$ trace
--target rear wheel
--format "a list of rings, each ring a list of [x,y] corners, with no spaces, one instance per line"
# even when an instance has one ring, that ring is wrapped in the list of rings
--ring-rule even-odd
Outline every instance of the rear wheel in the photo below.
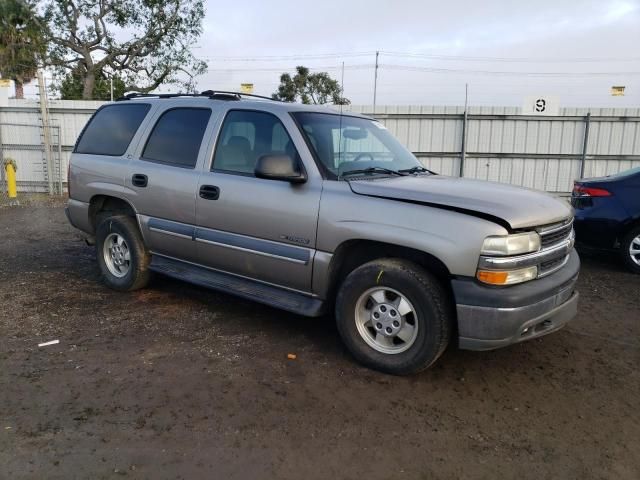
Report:
[[[620,252],[624,263],[632,272],[640,274],[640,227],[635,227],[622,239]]]
[[[144,245],[141,234],[135,221],[132,217],[124,215],[102,217],[100,220],[96,232],[96,247],[98,264],[104,283],[111,288],[122,291],[130,291],[142,288],[148,284],[150,274],[148,268],[150,261],[150,255]]]
[[[426,368],[436,361],[448,344],[451,335],[452,317],[446,292],[434,276],[416,264],[401,259],[379,259],[360,266],[348,275],[340,288],[336,302],[336,316],[337,326],[344,343],[357,360],[369,367],[392,374],[410,374]]]

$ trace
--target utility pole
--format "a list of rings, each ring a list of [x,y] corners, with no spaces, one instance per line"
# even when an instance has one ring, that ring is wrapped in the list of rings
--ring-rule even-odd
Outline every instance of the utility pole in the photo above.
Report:
[[[43,131],[43,143],[44,153],[47,171],[47,177],[50,196],[54,194],[54,186],[53,182],[54,168],[52,160],[50,123],[49,114],[47,103],[47,97],[45,80],[41,70],[37,70],[37,75],[39,91],[39,95],[41,119]]]
[[[111,74],[110,79],[110,97],[112,103],[114,100],[113,80],[113,76]]]
[[[466,142],[468,123],[467,111],[468,109],[468,83],[465,83],[465,100],[463,118],[462,132],[461,149],[461,156],[460,161],[459,176],[462,177],[464,176],[464,165],[466,157]]]
[[[374,80],[373,104],[373,113],[375,114],[376,107],[377,93],[377,80],[378,76],[379,60],[379,51],[376,51],[375,63]]]

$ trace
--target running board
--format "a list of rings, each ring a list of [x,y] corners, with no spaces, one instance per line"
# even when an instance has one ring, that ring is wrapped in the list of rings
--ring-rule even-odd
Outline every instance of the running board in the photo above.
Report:
[[[315,317],[320,316],[324,313],[324,301],[295,292],[241,277],[213,270],[161,256],[153,255],[150,270],[194,284],[213,289],[265,304],[270,306],[305,316]]]

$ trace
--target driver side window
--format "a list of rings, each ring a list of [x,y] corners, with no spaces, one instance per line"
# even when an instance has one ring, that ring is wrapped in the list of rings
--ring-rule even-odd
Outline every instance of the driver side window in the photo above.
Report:
[[[293,158],[297,157],[297,151],[290,137],[281,121],[274,115],[266,112],[243,110],[231,110],[226,116],[219,135],[213,159],[212,170],[247,175],[253,175],[257,161],[262,155],[273,154],[287,154]]]

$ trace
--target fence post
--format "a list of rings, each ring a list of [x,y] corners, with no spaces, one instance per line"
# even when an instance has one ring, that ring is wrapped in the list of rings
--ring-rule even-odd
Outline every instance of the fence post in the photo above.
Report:
[[[580,179],[584,178],[585,165],[588,147],[588,143],[590,123],[590,112],[588,112],[585,118],[585,126],[583,142],[583,146],[581,158],[580,173]]]
[[[2,166],[2,168],[0,168],[0,188],[5,182],[5,170],[3,166],[4,153],[3,149],[2,128],[2,124],[0,124],[0,166]]]
[[[459,177],[464,177],[464,165],[466,157],[466,141],[467,119],[467,112],[466,107],[463,116],[462,132],[461,149],[461,153],[459,173]]]
[[[49,191],[49,195],[54,195],[54,182],[53,184],[54,167],[52,159],[51,144],[51,136],[49,114],[47,106],[47,98],[46,87],[44,83],[44,77],[41,70],[37,70],[37,75],[39,90],[40,101],[41,117],[43,132],[43,144],[46,164],[47,166],[47,174]]]

